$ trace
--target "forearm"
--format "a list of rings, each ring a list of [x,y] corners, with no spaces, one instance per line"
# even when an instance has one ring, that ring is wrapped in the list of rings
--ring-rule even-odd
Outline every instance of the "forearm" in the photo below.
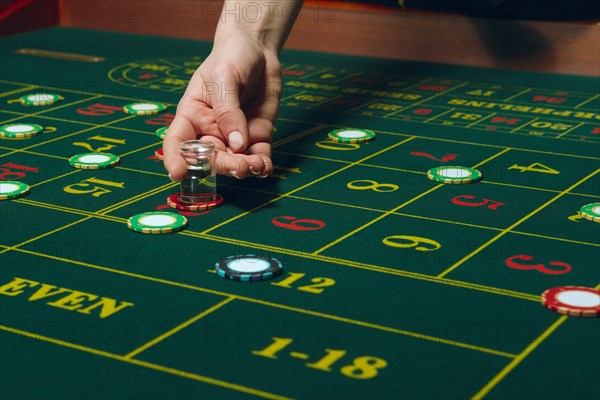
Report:
[[[225,0],[214,40],[216,46],[229,39],[242,36],[253,41],[259,46],[269,49],[277,53],[281,50],[297,17],[303,2],[302,0],[264,0],[260,1],[232,0]]]

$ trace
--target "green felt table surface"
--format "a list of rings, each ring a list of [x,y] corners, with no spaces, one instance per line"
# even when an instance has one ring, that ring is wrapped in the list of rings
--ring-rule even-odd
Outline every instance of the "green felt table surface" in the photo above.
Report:
[[[19,199],[0,202],[0,398],[182,398],[264,398],[449,399],[466,398],[595,399],[600,397],[600,319],[562,316],[543,307],[539,296],[548,288],[567,285],[598,287],[600,280],[600,225],[580,218],[579,207],[600,200],[600,81],[593,78],[457,67],[285,50],[282,54],[284,91],[273,141],[274,175],[264,180],[218,177],[218,191],[226,200],[222,207],[206,212],[186,212],[189,228],[171,235],[143,235],[127,229],[127,218],[142,212],[168,209],[165,198],[178,190],[153,153],[162,145],[154,130],[171,123],[179,99],[193,71],[210,52],[211,43],[63,28],[53,28],[0,39],[0,123],[39,123],[45,132],[25,140],[0,140],[0,179],[29,183],[32,193]],[[286,271],[271,282],[243,283],[222,279],[213,272],[216,261],[236,254],[256,254],[280,259]],[[467,185],[443,185],[426,178],[428,168],[452,164],[475,167],[483,173],[483,181]],[[120,166],[102,170],[77,170],[68,165],[69,156],[89,151],[107,151],[121,156]],[[326,140],[329,130],[348,127],[372,129],[378,138],[368,144],[339,144]],[[169,107],[163,114],[131,117],[120,109],[132,101],[160,101]],[[62,94],[64,101],[44,107],[23,106],[17,98],[37,91]]]

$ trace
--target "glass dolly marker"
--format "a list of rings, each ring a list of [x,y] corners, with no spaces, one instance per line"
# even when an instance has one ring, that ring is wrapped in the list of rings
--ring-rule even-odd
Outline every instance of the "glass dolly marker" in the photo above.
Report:
[[[213,168],[215,147],[213,143],[200,142],[199,140],[184,141],[180,146],[180,150],[187,163],[187,172],[186,177],[180,182],[180,201],[185,204],[211,203],[217,201],[216,182],[216,174]]]

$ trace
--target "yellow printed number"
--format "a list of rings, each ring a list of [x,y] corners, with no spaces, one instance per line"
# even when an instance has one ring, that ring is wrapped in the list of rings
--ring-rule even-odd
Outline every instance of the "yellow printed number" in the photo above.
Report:
[[[104,194],[113,192],[105,187],[110,187],[124,189],[124,182],[115,182],[98,179],[93,177],[84,180],[78,183],[67,186],[64,189],[65,192],[72,194],[82,195],[83,194],[90,194],[95,197],[99,197]]]
[[[510,170],[519,170],[522,172],[534,172],[552,174],[559,174],[560,172],[554,169],[544,165],[540,163],[535,162],[528,166],[521,166],[517,164],[514,165],[508,168]]]
[[[576,212],[578,213],[572,215],[568,217],[568,221],[569,220],[573,222],[581,222],[581,221],[583,218],[579,212]]]
[[[325,141],[321,141],[314,143],[317,147],[329,150],[344,151],[350,151],[359,149],[361,145],[354,143],[349,143],[335,142],[327,140],[323,140]]]
[[[348,188],[354,190],[372,190],[376,192],[392,192],[400,188],[398,185],[386,183],[379,183],[375,181],[371,180],[357,180],[349,183],[347,185]]]
[[[441,248],[441,244],[431,239],[424,238],[415,236],[401,235],[395,235],[384,238],[382,242],[386,245],[391,247],[402,248],[413,248],[418,251],[433,251],[437,250]]]
[[[328,278],[321,277],[317,277],[310,280],[311,284],[297,287],[297,290],[309,293],[316,294],[321,294],[325,288],[335,285],[335,280]],[[293,289],[292,284],[301,279],[305,277],[306,273],[289,273],[289,276],[282,280],[278,282],[270,283],[275,286]]]
[[[355,379],[370,379],[376,377],[381,369],[385,368],[388,364],[387,361],[381,358],[372,356],[360,356],[354,358],[351,364],[344,365],[339,370],[341,374],[347,377]],[[294,343],[292,338],[286,338],[272,337],[272,343],[263,349],[250,351],[253,355],[276,360],[281,359],[279,355],[285,356],[287,355],[294,356],[294,353],[299,358],[307,359],[311,355],[304,353],[282,351]],[[346,356],[347,350],[329,349],[324,349],[325,354],[315,362],[306,363],[305,367],[325,372],[334,372],[333,366],[339,361]]]
[[[124,140],[105,137],[98,135],[86,139],[89,140],[99,141],[104,143],[104,145],[96,148],[93,148],[90,143],[84,142],[74,142],[73,145],[83,147],[92,152],[104,152],[109,150],[113,148],[126,143],[126,141]]]
[[[387,367],[387,362],[381,358],[369,356],[364,356],[362,357],[358,357],[353,360],[353,364],[342,367],[340,371],[345,376],[356,379],[370,379],[378,375],[378,370]]]

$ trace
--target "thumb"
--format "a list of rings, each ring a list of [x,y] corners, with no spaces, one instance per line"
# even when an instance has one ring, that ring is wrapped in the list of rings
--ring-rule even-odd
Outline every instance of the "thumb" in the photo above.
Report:
[[[215,120],[221,132],[227,139],[227,146],[234,152],[244,152],[248,146],[249,140],[248,125],[246,117],[240,107],[240,96],[238,83],[229,76],[221,80],[222,84],[216,92],[210,96],[214,114]]]

